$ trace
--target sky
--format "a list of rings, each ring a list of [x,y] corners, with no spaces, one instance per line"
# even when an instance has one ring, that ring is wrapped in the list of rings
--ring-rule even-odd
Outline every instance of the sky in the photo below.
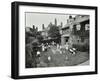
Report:
[[[43,13],[37,13],[31,12],[33,13],[27,12],[25,14],[26,20],[25,18],[26,25],[25,23],[26,27],[32,27],[34,25],[39,28],[38,29],[40,32],[42,29],[42,25],[43,23],[46,28],[51,21],[54,25],[55,17],[57,20],[57,25],[60,25],[61,21],[63,23],[63,27],[67,22],[67,18],[68,20],[69,15],[63,14],[57,14]]]

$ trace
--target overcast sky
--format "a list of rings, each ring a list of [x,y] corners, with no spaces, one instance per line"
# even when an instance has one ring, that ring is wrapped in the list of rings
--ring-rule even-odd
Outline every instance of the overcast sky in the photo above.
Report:
[[[67,20],[69,15],[61,14],[55,14],[41,13],[25,13],[26,19],[26,27],[32,27],[34,24],[37,28],[38,26],[38,30],[42,30],[42,24],[46,25],[45,26],[46,28],[51,21],[54,25],[55,17],[57,20],[57,25],[60,25],[61,21],[63,23],[63,27],[67,22]]]

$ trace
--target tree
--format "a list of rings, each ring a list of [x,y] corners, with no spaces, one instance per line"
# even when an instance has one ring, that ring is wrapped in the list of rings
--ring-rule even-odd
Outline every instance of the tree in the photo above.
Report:
[[[39,42],[40,44],[43,39],[43,35],[42,37],[41,32],[37,32],[37,35],[36,36]]]
[[[60,36],[59,27],[58,27],[54,25],[53,24],[50,28],[49,32],[48,30],[49,37],[54,38],[59,38]]]

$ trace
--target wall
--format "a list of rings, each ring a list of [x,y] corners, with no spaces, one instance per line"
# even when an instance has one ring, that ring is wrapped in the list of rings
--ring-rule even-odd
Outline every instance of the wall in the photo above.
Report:
[[[14,80],[10,78],[10,70],[11,66],[10,68],[11,62],[10,64],[11,60],[11,5],[10,5],[12,1],[15,1],[13,0],[1,0],[0,3],[0,38],[1,36],[0,43],[0,81],[12,81]],[[99,81],[100,79],[100,73],[97,75],[89,75],[77,76],[73,76],[59,77],[47,78],[31,79],[28,80],[27,78],[26,81],[34,81],[32,80],[41,81],[52,81],[50,80],[55,81],[77,81],[81,80],[82,81]],[[65,4],[80,5],[94,6],[98,6],[99,8],[98,10],[100,10],[100,4],[100,0],[20,0],[23,1],[37,2],[52,3]],[[100,55],[98,55],[99,61],[100,63]],[[98,41],[100,41],[100,37],[99,36]],[[100,14],[100,11],[98,11],[98,14]],[[100,22],[99,24],[98,28],[100,26]],[[100,18],[100,15],[97,17]],[[100,31],[100,28],[97,29]],[[97,44],[100,45],[100,42]],[[99,62],[99,66],[100,68],[100,64]],[[100,21],[100,19],[97,20]],[[100,35],[100,32],[99,33]],[[99,47],[100,49],[100,46]],[[99,51],[100,53],[100,50]]]

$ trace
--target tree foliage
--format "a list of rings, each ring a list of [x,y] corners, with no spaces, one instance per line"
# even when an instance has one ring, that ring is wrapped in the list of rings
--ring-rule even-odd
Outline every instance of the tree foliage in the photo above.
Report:
[[[53,25],[49,28],[51,29],[48,31],[49,37],[54,38],[59,38],[60,37],[59,28],[57,26]]]

